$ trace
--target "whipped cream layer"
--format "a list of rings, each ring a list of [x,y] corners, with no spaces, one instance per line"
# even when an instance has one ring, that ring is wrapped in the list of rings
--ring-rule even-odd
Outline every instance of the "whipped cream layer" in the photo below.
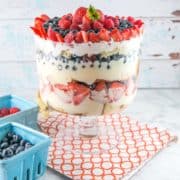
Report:
[[[139,50],[142,38],[142,37],[140,34],[138,37],[132,38],[129,40],[124,40],[119,42],[109,41],[110,42],[103,41],[96,43],[89,42],[85,43],[74,43],[68,44],[66,43],[54,42],[50,40],[45,40],[37,36],[35,36],[36,48],[44,52],[48,53],[52,52],[54,56],[56,56],[65,51],[66,52],[71,54],[75,54],[81,56],[85,55],[86,54],[90,55],[97,54],[109,53],[120,52],[124,54],[129,54],[129,52],[136,51],[138,51]]]

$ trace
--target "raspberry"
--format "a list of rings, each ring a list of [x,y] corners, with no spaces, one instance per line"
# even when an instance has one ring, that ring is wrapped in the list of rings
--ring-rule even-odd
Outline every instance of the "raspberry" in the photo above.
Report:
[[[2,116],[6,116],[10,114],[9,109],[7,108],[2,108],[1,111],[0,111]]]
[[[95,29],[99,30],[103,28],[103,24],[99,21],[94,21],[93,24],[93,29],[94,29],[97,30]]]
[[[82,30],[87,31],[91,29],[91,25],[86,23],[87,24],[82,24],[81,29]]]
[[[65,30],[70,28],[71,24],[71,21],[69,20],[64,19],[60,19],[58,23],[58,24],[60,28]]]
[[[71,23],[70,30],[79,30],[80,29],[78,25],[76,23],[73,23],[72,25]]]
[[[74,36],[73,33],[69,32],[71,33],[69,33],[65,36],[64,40],[66,43],[70,43],[74,40]]]
[[[104,23],[104,27],[108,29],[113,29],[114,27],[114,23],[112,19],[108,18],[109,19],[105,19]]]
[[[119,21],[119,16],[115,16],[114,21],[115,27],[119,27],[120,22]]]
[[[82,23],[82,19],[85,14],[86,14],[87,8],[83,7],[81,7],[77,9],[73,17],[73,22],[78,23],[76,24],[81,24]]]
[[[13,107],[9,109],[9,113],[12,114],[16,113],[20,111],[20,109],[16,107]]]
[[[75,37],[75,42],[78,43],[82,43],[83,41],[82,33],[81,32],[77,32],[76,36]]]

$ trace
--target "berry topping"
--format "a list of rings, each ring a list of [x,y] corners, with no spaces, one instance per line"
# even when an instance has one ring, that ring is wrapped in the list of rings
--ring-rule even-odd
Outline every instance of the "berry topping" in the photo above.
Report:
[[[11,107],[13,108],[10,108],[9,112],[11,113],[9,114],[13,114],[16,113],[20,111],[20,109],[16,107]]]
[[[93,43],[101,41],[109,41],[113,40],[117,42],[125,40],[129,40],[132,37],[136,37],[143,33],[143,24],[144,24],[141,20],[137,20],[130,16],[124,17],[104,15],[102,11],[90,5],[89,8],[84,7],[80,7],[76,10],[74,14],[69,13],[61,17],[57,17],[51,18],[45,14],[40,15],[40,16],[35,18],[34,26],[31,28],[35,34],[41,38],[63,43],[73,43],[71,42],[82,43],[89,41]],[[92,34],[96,32],[98,34]]]
[[[114,27],[114,21],[112,19],[108,18],[106,19],[105,19],[104,23],[104,27],[107,29],[113,29]]]

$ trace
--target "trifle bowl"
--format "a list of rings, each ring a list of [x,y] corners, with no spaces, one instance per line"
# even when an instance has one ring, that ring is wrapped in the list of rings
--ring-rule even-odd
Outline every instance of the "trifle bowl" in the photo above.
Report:
[[[35,24],[32,28],[35,35],[37,68],[39,79],[39,96],[44,105],[55,111],[80,116],[79,127],[80,135],[97,135],[90,127],[97,131],[95,117],[116,112],[121,112],[134,99],[137,88],[136,84],[139,68],[139,53],[143,30],[143,22],[132,17],[124,17],[104,15],[102,11],[91,6],[89,8],[81,7],[76,10],[74,14],[69,13],[61,17],[50,18],[44,14],[39,17],[35,18]],[[83,122],[84,124],[84,134],[83,131]]]

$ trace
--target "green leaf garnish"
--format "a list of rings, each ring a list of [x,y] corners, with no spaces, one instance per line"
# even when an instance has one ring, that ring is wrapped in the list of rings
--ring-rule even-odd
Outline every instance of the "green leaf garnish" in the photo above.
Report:
[[[87,11],[88,15],[89,18],[94,21],[99,19],[100,17],[100,16],[95,8],[91,5],[90,5]]]

